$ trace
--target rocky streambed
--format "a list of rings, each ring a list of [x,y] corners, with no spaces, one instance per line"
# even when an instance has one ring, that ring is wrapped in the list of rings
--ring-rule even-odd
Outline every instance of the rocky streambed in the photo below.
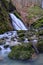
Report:
[[[4,65],[14,65],[15,64],[15,65],[36,65],[36,64],[39,65],[40,62],[40,65],[43,65],[42,59],[43,59],[43,54],[38,54],[38,55],[36,55],[36,52],[33,46],[31,45],[34,44],[38,48],[38,51],[43,51],[42,47],[43,48],[43,36],[39,34],[39,32],[36,30],[34,31],[34,30],[33,31],[11,31],[3,34],[3,35],[0,35],[0,63],[2,65],[4,64]],[[15,59],[10,59],[11,57],[14,58],[15,57]],[[19,59],[22,59],[23,61],[21,61]],[[37,43],[38,43],[38,46],[37,46]],[[29,60],[26,60],[26,59],[29,59]],[[42,49],[40,50],[40,48]],[[41,45],[41,47],[40,46]],[[13,55],[13,54],[15,54]],[[19,55],[20,54],[20,56]],[[10,55],[8,56],[8,55]],[[18,59],[18,58],[20,58]],[[32,58],[30,59],[30,58]],[[42,34],[42,33],[41,33]],[[40,36],[39,35],[40,35]],[[14,53],[13,52],[14,52]],[[10,57],[9,56],[10,56]],[[12,56],[13,56],[13,57]],[[24,59],[25,59],[25,60]]]

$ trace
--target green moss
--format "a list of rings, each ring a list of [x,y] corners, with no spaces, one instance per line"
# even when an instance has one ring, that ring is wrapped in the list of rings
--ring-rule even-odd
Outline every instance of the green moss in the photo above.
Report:
[[[13,12],[17,17],[21,19],[21,18],[20,14],[19,14],[14,6],[13,6],[11,1],[3,0],[1,0],[0,3],[0,34],[1,34],[8,31],[12,31],[13,29],[13,25],[12,27],[11,21],[9,16],[9,12]]]
[[[7,31],[13,30],[13,28],[9,19],[9,16],[4,7],[3,9],[1,6],[1,10],[0,14],[1,12],[0,18],[1,16],[0,25],[0,33],[5,33],[3,32]]]
[[[17,59],[26,60],[30,59],[33,53],[34,53],[34,49],[32,48],[30,44],[25,44],[27,45],[23,44],[21,45],[19,45],[12,47],[12,50],[8,56],[13,59]]]
[[[5,32],[13,30],[13,29],[9,16],[9,2],[5,0],[2,0],[0,3],[1,4],[0,7],[0,34],[4,33]]]
[[[17,10],[15,10],[14,13],[21,21],[21,17],[20,13],[17,12]]]
[[[40,53],[43,53],[43,39],[39,39],[39,41],[37,45],[37,47]]]

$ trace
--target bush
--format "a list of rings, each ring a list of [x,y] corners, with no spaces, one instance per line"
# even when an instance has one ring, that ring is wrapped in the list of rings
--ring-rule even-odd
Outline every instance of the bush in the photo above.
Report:
[[[19,18],[21,21],[21,17],[20,13],[17,12],[17,10],[14,10],[15,17],[16,15],[18,19]]]
[[[34,50],[31,46],[31,44],[26,44],[28,45],[23,44],[21,45],[19,45],[12,47],[12,51],[10,52],[8,56],[13,59],[15,59],[26,60],[30,59],[32,55],[34,52]]]
[[[1,3],[0,9],[0,34],[1,34],[5,32],[13,30],[13,29],[9,16],[9,12],[8,7],[9,9],[9,5],[8,1],[4,0],[1,0],[1,1],[0,5]]]
[[[38,29],[43,27],[43,18],[42,18],[38,20],[31,25],[32,27]]]
[[[21,33],[17,36],[22,37],[26,36],[25,35],[24,33]]]
[[[32,55],[31,55],[29,51],[22,51],[20,57],[21,60],[26,60],[30,59]]]
[[[37,47],[40,53],[43,53],[43,40],[40,40],[37,45]]]

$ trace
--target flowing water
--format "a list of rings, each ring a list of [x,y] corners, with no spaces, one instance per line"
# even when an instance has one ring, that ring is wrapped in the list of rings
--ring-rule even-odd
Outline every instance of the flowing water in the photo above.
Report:
[[[9,59],[8,56],[9,52],[11,52],[11,51],[10,47],[9,47],[5,49],[4,46],[5,45],[0,45],[1,50],[0,51],[0,65],[43,65],[43,54],[39,54],[38,58],[36,60],[32,61],[25,61],[13,60]],[[27,30],[27,29],[20,19],[17,18],[14,14],[10,13],[10,14],[12,21],[13,27],[17,30]],[[17,32],[15,31],[9,31],[11,32],[7,32],[1,35],[0,34],[0,38],[5,38],[3,37],[7,38],[5,37],[10,38],[16,36],[17,36]],[[28,43],[27,39],[24,41]]]
[[[0,46],[2,49],[1,51],[0,49],[0,59],[1,57],[0,61],[0,65],[43,65],[43,54],[40,54],[36,60],[32,61],[25,61],[13,60],[9,59],[8,56],[9,52],[11,51],[10,48],[4,49],[4,47],[2,46]]]
[[[5,37],[10,38],[16,36],[17,36],[17,32],[15,31],[9,31],[11,32],[7,32],[3,34],[0,34],[0,39],[3,38],[7,38]]]
[[[17,18],[14,14],[10,13],[10,16],[12,20],[12,22],[14,29],[19,30],[27,30],[26,26],[25,26],[21,20]]]
[[[9,59],[8,56],[9,52],[11,52],[11,50],[9,46],[6,50],[4,47],[4,45],[0,45],[1,50],[0,51],[0,65],[43,65],[43,54],[39,54],[38,58],[32,61],[25,61],[13,60]],[[0,38],[4,37],[4,35],[6,35],[5,38],[7,36],[9,38],[16,35],[17,37],[17,32],[13,31],[14,32],[9,32],[2,35]],[[26,41],[27,43],[27,38]],[[35,41],[36,43],[36,40]]]
[[[30,61],[26,61],[14,60],[8,58],[9,51],[10,53],[11,51],[10,47],[6,48],[4,48],[4,45],[0,45],[1,50],[0,51],[0,65],[43,65],[43,54],[39,54],[37,58],[37,59]],[[26,41],[27,43],[27,38]]]

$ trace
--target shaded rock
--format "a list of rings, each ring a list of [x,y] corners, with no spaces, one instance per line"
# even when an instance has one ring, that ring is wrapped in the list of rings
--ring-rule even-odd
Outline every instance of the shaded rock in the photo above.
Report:
[[[0,61],[3,61],[4,59],[4,58],[0,56]]]
[[[1,50],[2,50],[1,46],[0,49]]]
[[[0,39],[0,45],[1,45],[5,44],[5,40]]]

